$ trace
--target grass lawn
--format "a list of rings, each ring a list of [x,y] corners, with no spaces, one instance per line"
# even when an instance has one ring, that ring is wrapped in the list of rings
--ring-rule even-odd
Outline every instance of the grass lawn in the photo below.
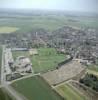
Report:
[[[33,77],[26,79],[21,80],[14,83],[12,85],[17,91],[21,93],[29,100],[62,100],[62,99],[58,94],[53,91],[49,85],[45,82],[43,82],[45,81],[38,76],[34,76],[36,77]]]
[[[12,51],[13,58],[15,59],[20,56],[23,56],[30,57],[29,54],[29,52],[27,51]]]
[[[67,84],[63,84],[65,85],[62,85],[56,88],[56,92],[57,90],[59,94],[65,98],[67,99],[65,100],[86,100],[85,96],[82,95],[75,90],[70,86]]]
[[[35,71],[35,73],[39,72],[43,72],[54,69],[57,67],[58,63],[59,63],[65,60],[66,58],[67,57],[63,54],[57,54],[56,50],[53,48],[39,48],[38,51],[38,55],[29,56],[29,53],[25,51],[21,52],[23,51],[17,51],[13,52],[13,57],[16,58],[18,56],[25,56],[30,57],[34,71]]]
[[[55,69],[57,66],[57,64],[65,60],[65,55],[61,54],[57,54],[56,50],[52,48],[40,48],[39,50],[38,48],[38,53],[40,54],[36,55],[33,55],[35,56],[31,57],[32,64],[35,71],[36,72],[46,71],[51,69]]]
[[[14,32],[18,30],[18,28],[14,27],[9,27],[3,26],[5,27],[0,27],[0,33],[10,33]]]

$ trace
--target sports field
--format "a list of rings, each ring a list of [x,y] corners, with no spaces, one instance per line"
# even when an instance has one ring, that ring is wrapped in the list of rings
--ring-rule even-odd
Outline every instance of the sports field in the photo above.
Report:
[[[37,49],[38,51],[38,55],[29,56],[29,52],[25,51],[21,52],[23,51],[17,51],[13,52],[13,57],[15,58],[19,56],[26,56],[30,58],[32,63],[32,66],[36,74],[38,72],[43,72],[54,69],[57,67],[58,63],[59,63],[65,60],[66,58],[67,57],[63,54],[58,54],[54,48],[41,48]]]
[[[63,84],[65,85],[62,85],[56,88],[56,90],[59,94],[65,98],[67,99],[65,100],[88,100],[85,98],[86,97],[82,95],[70,86],[67,84]]]
[[[3,26],[5,27],[0,27],[0,33],[10,33],[14,32],[18,30],[18,28],[14,27],[9,27]]]
[[[57,93],[53,91],[49,85],[41,78],[38,76],[34,76],[36,77],[33,77],[26,79],[21,80],[14,83],[12,85],[15,89],[23,95],[29,100],[62,100],[62,99]]]
[[[31,57],[32,64],[35,71],[36,72],[40,72],[38,71],[42,72],[40,71],[46,71],[51,69],[55,69],[57,66],[57,64],[65,60],[65,58],[66,58],[64,54],[58,54],[55,49],[51,48],[40,48],[39,50],[38,48],[38,53],[40,54],[36,55],[33,55],[35,56]]]

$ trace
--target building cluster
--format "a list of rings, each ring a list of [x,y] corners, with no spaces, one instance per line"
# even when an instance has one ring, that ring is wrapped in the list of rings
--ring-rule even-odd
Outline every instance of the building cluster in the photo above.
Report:
[[[17,57],[15,62],[14,63],[13,67],[14,67],[16,72],[20,73],[21,75],[25,75],[32,72],[32,64],[29,58],[22,56],[18,56],[20,57]]]
[[[33,49],[33,51],[31,48],[47,47],[51,47],[56,48],[58,52],[66,53],[65,52],[65,51],[73,57],[75,58],[75,57],[79,59],[83,59],[92,63],[97,63],[98,53],[98,30],[93,28],[86,28],[82,27],[80,28],[69,26],[68,27],[67,25],[63,27],[58,29],[51,32],[49,32],[43,29],[36,29],[31,32],[27,34],[27,33],[21,36],[18,35],[20,34],[4,34],[0,35],[0,43],[4,43],[10,47],[24,48],[25,48],[25,50],[31,49],[29,51],[31,55],[33,54],[37,54],[37,51]]]
[[[29,58],[24,56],[20,56],[18,57],[14,60],[12,56],[11,49],[6,49],[5,54],[5,71],[4,71],[6,76],[6,80],[9,81],[19,78],[23,76],[28,75],[31,73],[33,73],[32,66],[32,64]]]

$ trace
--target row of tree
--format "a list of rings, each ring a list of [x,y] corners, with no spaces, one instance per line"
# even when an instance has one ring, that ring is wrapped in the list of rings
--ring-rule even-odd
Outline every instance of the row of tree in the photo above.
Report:
[[[80,79],[80,83],[81,83],[91,88],[97,92],[98,92],[98,77],[92,74],[86,74],[84,78]]]

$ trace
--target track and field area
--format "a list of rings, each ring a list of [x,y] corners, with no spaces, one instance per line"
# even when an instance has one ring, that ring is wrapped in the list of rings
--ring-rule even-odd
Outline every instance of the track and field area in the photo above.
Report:
[[[0,27],[0,33],[10,33],[14,32],[18,30],[19,29],[15,27],[11,27],[3,26],[5,27]]]
[[[67,99],[65,100],[87,100],[84,95],[82,95],[77,91],[71,87],[71,86],[66,83],[65,84],[60,86],[56,87],[56,91],[63,97]]]
[[[58,54],[54,48],[41,48],[37,49],[38,51],[38,55],[34,55],[30,56],[29,53],[30,52],[25,51],[21,52],[23,51],[14,51],[12,52],[13,54],[14,59],[19,56],[26,56],[30,58],[32,63],[32,67],[33,67],[35,73],[40,72],[45,72],[49,70],[56,69],[56,68],[58,64],[59,63],[65,60],[66,60],[66,55],[62,54]]]
[[[34,76],[36,77],[33,77],[26,79],[21,80],[14,83],[12,85],[15,89],[17,91],[23,95],[29,100],[62,100],[62,97],[57,94],[57,93],[53,91],[51,87],[40,77],[38,76]]]

